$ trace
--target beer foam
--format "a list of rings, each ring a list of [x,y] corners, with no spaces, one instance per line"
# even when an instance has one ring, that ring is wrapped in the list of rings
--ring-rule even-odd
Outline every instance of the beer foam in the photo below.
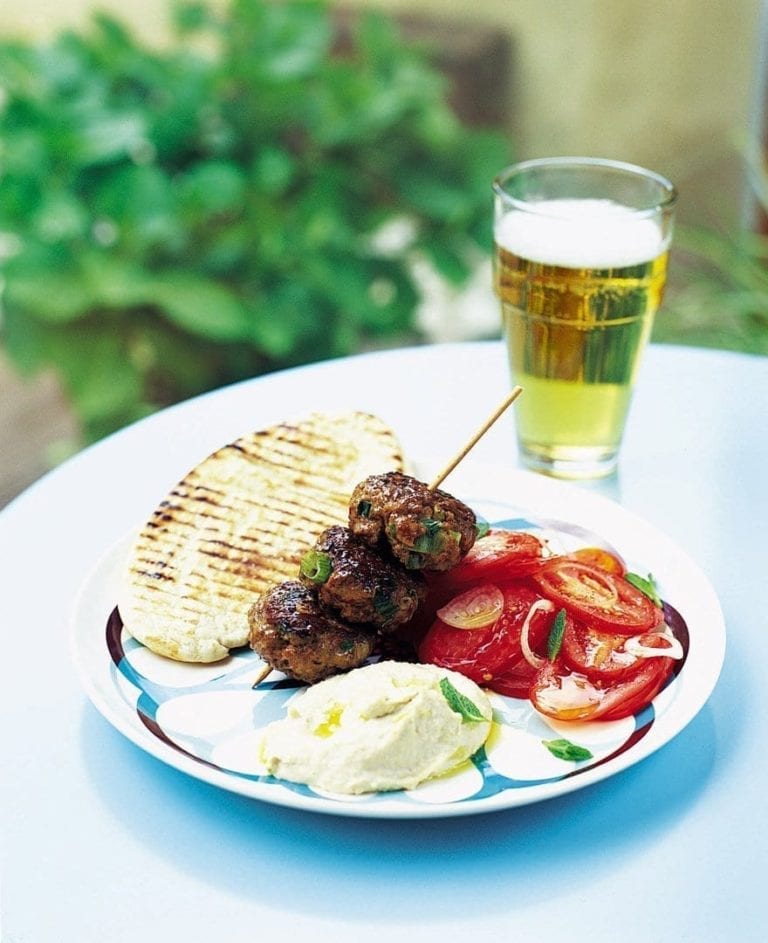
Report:
[[[576,268],[617,268],[645,263],[655,258],[668,248],[668,242],[657,220],[638,215],[634,210],[609,200],[593,199],[563,199],[532,202],[530,211],[513,210],[496,222],[494,238],[500,247],[529,260],[545,264]]]

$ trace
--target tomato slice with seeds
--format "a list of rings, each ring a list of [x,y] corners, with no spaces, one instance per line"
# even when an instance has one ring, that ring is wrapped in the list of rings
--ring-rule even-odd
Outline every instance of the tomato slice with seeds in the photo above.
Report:
[[[582,673],[591,679],[610,682],[626,677],[636,669],[640,662],[650,657],[669,657],[675,660],[682,657],[682,649],[678,641],[671,636],[657,632],[633,636],[599,631],[589,625],[574,620],[566,624],[560,653],[564,664],[573,670]]]
[[[453,585],[481,580],[512,579],[528,575],[538,569],[543,561],[544,543],[532,534],[519,531],[491,530],[477,541],[458,566],[450,570],[450,580]]]
[[[577,618],[589,623],[598,629],[618,634],[631,635],[649,630],[663,621],[663,613],[641,592],[621,577],[577,561],[559,558],[545,565],[531,577],[544,595],[573,614]]]
[[[630,673],[638,664],[640,656],[626,652],[624,646],[629,636],[616,633],[598,631],[588,624],[574,620],[566,626],[560,651],[564,662],[572,670],[584,673],[588,677],[594,679],[615,680]]]
[[[437,617],[420,643],[418,653],[420,661],[460,672],[476,682],[495,689],[494,679],[515,669],[523,658],[520,643],[521,630],[531,607],[543,597],[527,584],[515,581],[495,584],[503,595],[504,605],[501,615],[492,623],[483,627],[469,629],[453,627]],[[529,633],[529,642],[535,649],[546,643],[552,617],[551,613],[537,611],[532,618]],[[526,673],[525,697],[535,674],[534,669]]]
[[[603,548],[597,547],[584,547],[573,551],[568,554],[569,559],[584,563],[609,573],[620,576],[624,575],[626,571],[626,567],[622,560],[616,555]]]
[[[530,689],[530,698],[534,706],[540,713],[560,721],[616,720],[633,715],[648,704],[663,687],[672,669],[673,661],[667,658],[646,659],[629,676],[606,685],[590,679],[578,672],[572,672],[562,662],[548,663],[538,672]]]

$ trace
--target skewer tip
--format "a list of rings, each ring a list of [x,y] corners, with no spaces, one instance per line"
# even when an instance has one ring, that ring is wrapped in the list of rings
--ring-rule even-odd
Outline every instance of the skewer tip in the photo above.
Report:
[[[254,689],[258,687],[262,681],[264,681],[272,671],[272,667],[266,663],[264,666],[256,677],[251,687]]]

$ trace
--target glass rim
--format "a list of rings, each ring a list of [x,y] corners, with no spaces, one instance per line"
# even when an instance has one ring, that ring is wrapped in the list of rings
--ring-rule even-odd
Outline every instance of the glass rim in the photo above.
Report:
[[[510,179],[527,171],[545,167],[567,168],[602,168],[617,171],[628,176],[641,177],[654,182],[660,187],[663,197],[645,207],[627,207],[634,215],[651,215],[671,209],[677,201],[678,192],[675,186],[662,175],[636,164],[605,158],[583,157],[564,157],[536,158],[518,162],[508,166],[498,173],[492,182],[493,192],[511,207],[530,214],[545,215],[559,218],[559,214],[545,212],[529,202],[509,194],[504,187]]]

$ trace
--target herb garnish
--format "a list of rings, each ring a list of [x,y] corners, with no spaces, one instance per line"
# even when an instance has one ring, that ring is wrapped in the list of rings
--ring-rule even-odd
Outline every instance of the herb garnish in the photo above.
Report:
[[[312,549],[307,552],[303,557],[300,563],[300,574],[317,584],[322,584],[326,582],[332,570],[332,563],[329,554]]]
[[[391,621],[398,613],[398,607],[386,591],[376,588],[374,593],[373,604],[374,609],[379,616],[383,619],[385,624]]]
[[[663,607],[662,601],[658,593],[658,589],[655,581],[653,577],[650,573],[644,578],[634,573],[628,572],[624,575],[624,579],[645,595],[659,608]]]
[[[594,755],[587,749],[577,745],[566,739],[556,739],[552,740],[543,740],[542,743],[550,752],[555,757],[563,760],[576,762],[591,759]]]
[[[464,721],[473,722],[485,721],[486,719],[474,702],[457,690],[446,676],[439,681],[440,688],[451,709],[455,712],[461,715]]]
[[[485,520],[478,520],[475,525],[476,529],[476,540],[480,540],[488,534],[490,530],[490,524]]]
[[[559,653],[562,644],[566,622],[566,614],[564,609],[560,609],[554,619],[547,641],[547,654],[550,661],[554,661]]]

